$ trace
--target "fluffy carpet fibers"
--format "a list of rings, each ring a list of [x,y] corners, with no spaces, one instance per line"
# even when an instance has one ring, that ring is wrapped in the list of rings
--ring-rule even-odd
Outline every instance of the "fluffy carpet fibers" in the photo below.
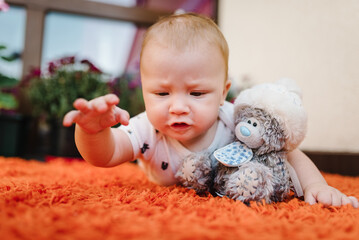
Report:
[[[355,209],[350,206],[345,206],[341,208],[325,207],[319,204],[311,206],[296,198],[280,203],[267,205],[253,204],[249,207],[239,202],[226,198],[208,196],[204,197],[197,196],[193,191],[178,186],[163,187],[150,183],[134,163],[129,163],[110,169],[97,168],[80,161],[67,162],[62,159],[57,159],[46,163],[15,158],[0,158],[0,239],[146,239],[292,239],[359,239],[359,209]],[[346,177],[338,175],[324,174],[329,184],[348,194],[359,197],[359,177]]]

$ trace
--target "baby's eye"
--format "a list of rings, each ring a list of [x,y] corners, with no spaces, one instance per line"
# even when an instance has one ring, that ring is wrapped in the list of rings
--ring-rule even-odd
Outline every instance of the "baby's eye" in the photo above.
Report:
[[[201,92],[191,92],[190,95],[195,96],[201,96],[205,93]]]
[[[159,93],[155,93],[160,96],[166,96],[170,94],[167,92],[157,92]]]

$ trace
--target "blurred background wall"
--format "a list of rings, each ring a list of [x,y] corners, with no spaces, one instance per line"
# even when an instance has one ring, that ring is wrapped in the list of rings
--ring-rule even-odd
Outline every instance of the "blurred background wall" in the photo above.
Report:
[[[342,1],[338,0],[303,0],[299,1],[277,0],[270,1],[262,0],[221,0],[219,4],[219,24],[229,44],[230,50],[230,75],[239,85],[251,83],[272,82],[284,77],[295,79],[303,90],[304,102],[309,118],[309,125],[307,137],[300,147],[304,150],[309,151],[336,153],[359,153],[359,1],[353,0]]]

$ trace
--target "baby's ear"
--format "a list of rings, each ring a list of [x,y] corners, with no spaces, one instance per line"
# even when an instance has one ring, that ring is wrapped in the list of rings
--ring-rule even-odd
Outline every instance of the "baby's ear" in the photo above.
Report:
[[[225,101],[230,88],[232,83],[231,84],[231,80],[227,79],[225,83],[222,95],[221,104],[222,105],[224,104],[224,100]]]

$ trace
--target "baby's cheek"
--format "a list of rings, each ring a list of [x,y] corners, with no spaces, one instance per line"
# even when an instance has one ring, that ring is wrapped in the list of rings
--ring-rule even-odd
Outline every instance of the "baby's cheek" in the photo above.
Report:
[[[147,112],[147,115],[149,120],[154,127],[154,128],[158,130],[162,130],[166,122],[166,118],[164,114],[159,112],[153,111],[149,111],[151,112]]]

